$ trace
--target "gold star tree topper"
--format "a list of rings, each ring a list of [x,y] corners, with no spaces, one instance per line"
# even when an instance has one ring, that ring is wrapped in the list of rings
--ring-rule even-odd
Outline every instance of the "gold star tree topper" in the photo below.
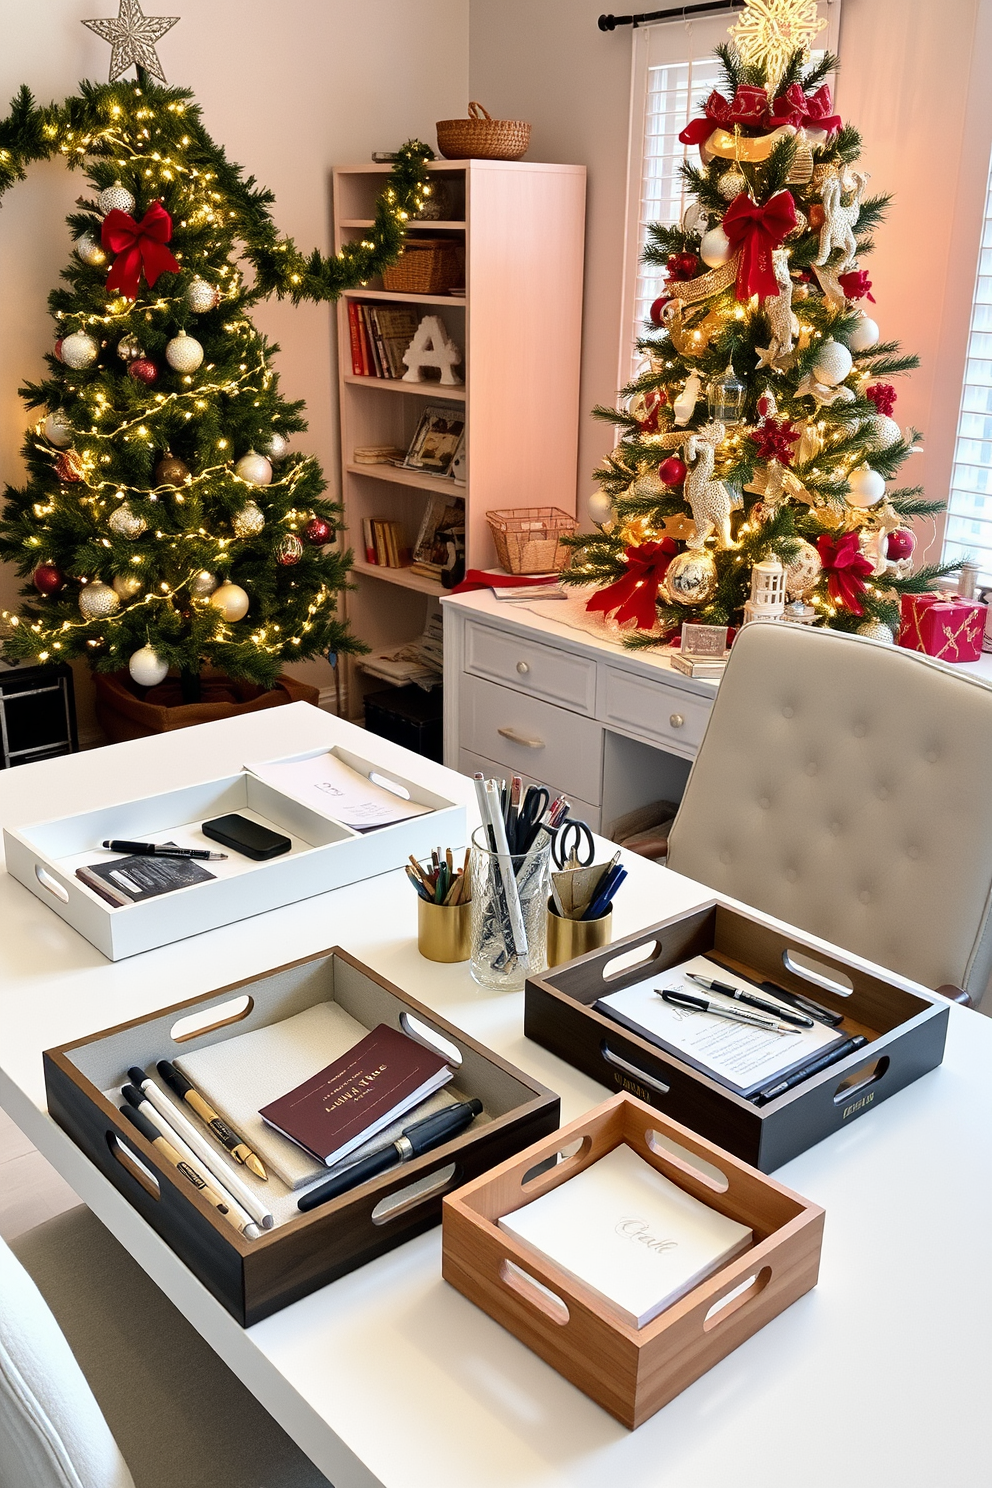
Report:
[[[117,19],[84,19],[83,24],[112,45],[109,81],[114,82],[134,63],[164,84],[167,81],[157,55],[155,43],[178,22],[179,17],[148,17],[143,14],[138,0],[119,0],[119,13]]]
[[[749,0],[740,18],[729,30],[729,34],[743,62],[764,67],[769,86],[777,85],[792,54],[799,48],[808,57],[813,39],[828,25],[817,13],[817,0]]]

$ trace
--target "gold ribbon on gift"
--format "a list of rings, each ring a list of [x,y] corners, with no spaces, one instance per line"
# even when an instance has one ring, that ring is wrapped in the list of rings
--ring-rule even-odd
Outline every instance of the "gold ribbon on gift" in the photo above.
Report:
[[[932,612],[933,606],[919,607],[911,603],[909,607],[909,615],[912,633],[907,647],[939,659],[958,660],[964,642],[972,649],[984,628],[979,607],[972,608],[955,627],[945,621],[940,624],[940,632],[944,637],[944,644],[936,653],[930,652],[923,632],[921,620]]]

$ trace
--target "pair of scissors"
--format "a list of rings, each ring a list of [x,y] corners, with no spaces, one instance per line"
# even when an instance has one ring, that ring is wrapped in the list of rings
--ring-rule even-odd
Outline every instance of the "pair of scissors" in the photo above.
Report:
[[[533,844],[538,824],[550,805],[550,792],[546,787],[530,785],[521,802],[515,823],[514,832],[516,844],[514,850],[518,853],[527,852]]]
[[[552,857],[557,869],[563,870],[567,868],[586,867],[592,864],[595,856],[594,840],[590,829],[584,821],[568,818],[559,827],[552,841]]]

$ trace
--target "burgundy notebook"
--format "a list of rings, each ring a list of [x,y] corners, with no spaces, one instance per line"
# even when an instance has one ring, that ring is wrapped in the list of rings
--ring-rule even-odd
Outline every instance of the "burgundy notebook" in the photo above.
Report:
[[[343,1056],[282,1097],[261,1109],[259,1114],[268,1123],[324,1163],[334,1164],[416,1105],[420,1104],[453,1077],[442,1057],[408,1036],[381,1023]]]

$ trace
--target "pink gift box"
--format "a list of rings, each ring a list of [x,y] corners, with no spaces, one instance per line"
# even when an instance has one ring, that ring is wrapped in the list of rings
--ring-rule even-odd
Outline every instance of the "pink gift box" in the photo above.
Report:
[[[926,593],[917,595],[903,595],[901,601],[901,622],[898,640],[900,646],[919,651],[946,662],[971,662],[980,659],[987,607],[973,601],[942,594]]]

